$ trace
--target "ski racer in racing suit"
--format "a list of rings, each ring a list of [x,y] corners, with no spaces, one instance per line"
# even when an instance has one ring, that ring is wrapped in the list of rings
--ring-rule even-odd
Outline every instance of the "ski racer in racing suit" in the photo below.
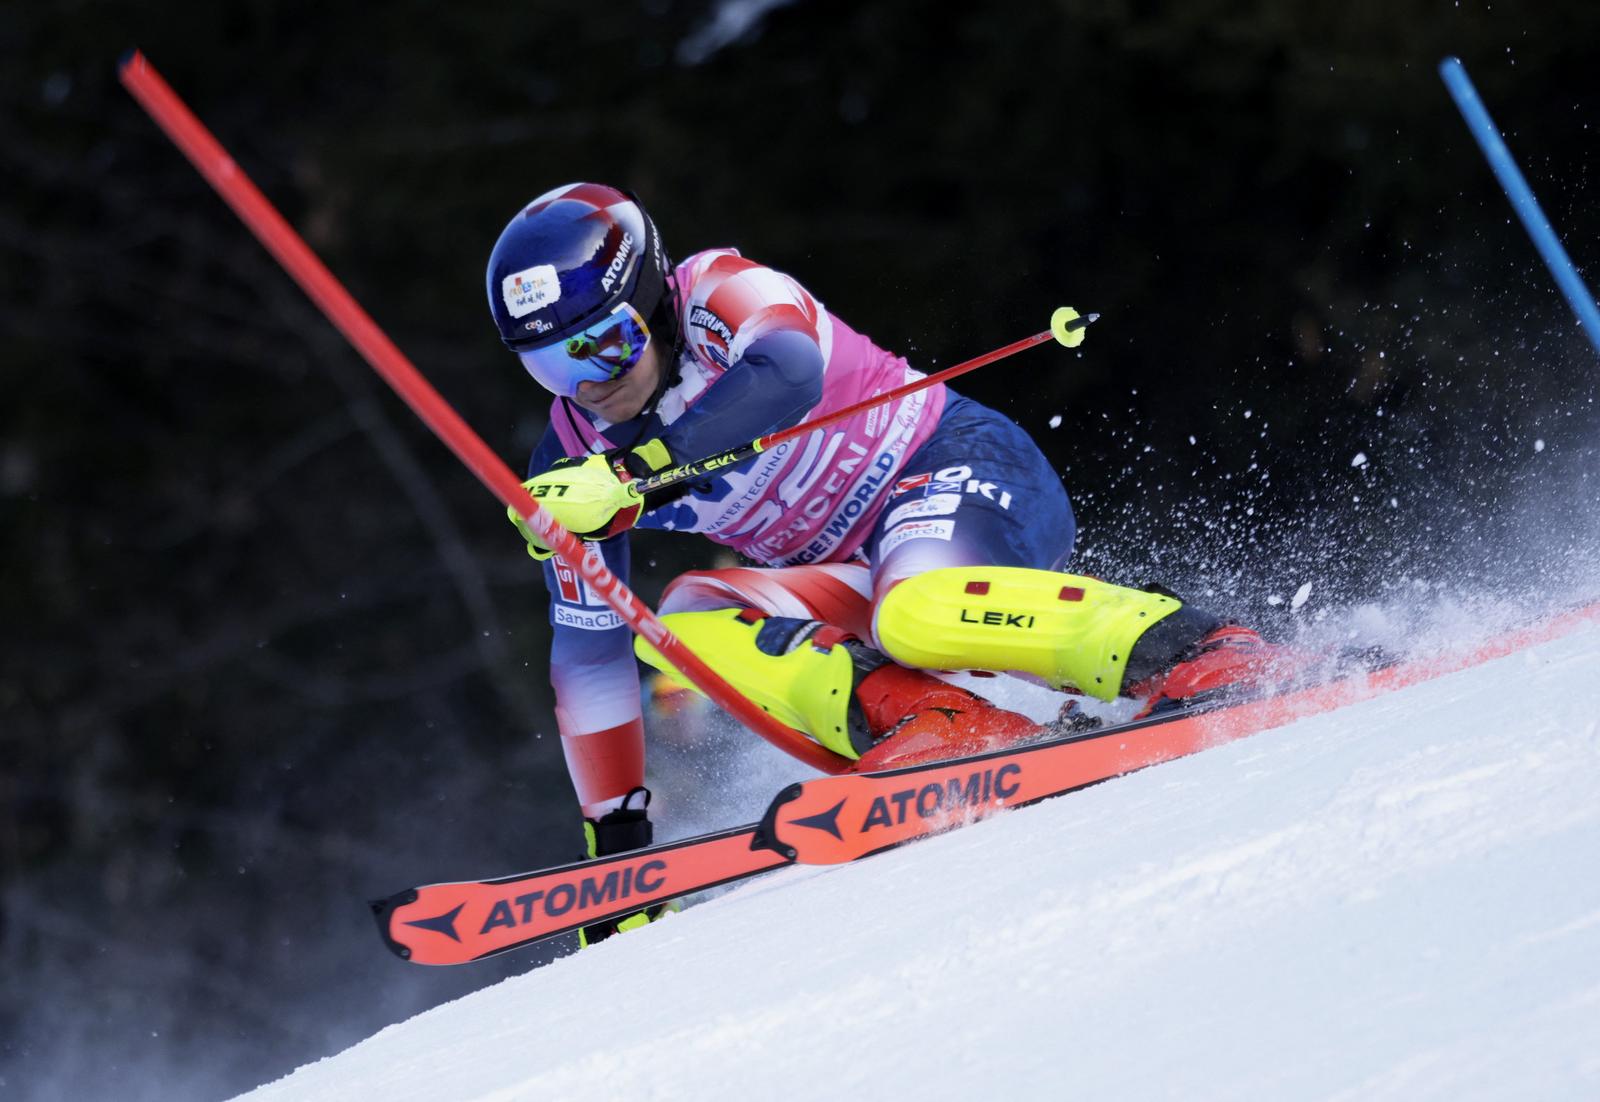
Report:
[[[539,196],[509,223],[490,256],[486,290],[502,337],[537,381],[555,395],[548,429],[529,461],[529,492],[626,582],[631,527],[699,533],[760,565],[687,573],[668,586],[660,607],[665,624],[740,691],[835,752],[854,759],[886,735],[918,724],[1021,733],[1036,725],[923,671],[964,669],[1016,671],[1095,697],[1136,696],[1152,711],[1247,680],[1270,645],[1161,589],[1136,590],[1061,572],[1074,544],[1075,521],[1062,484],[1031,439],[1011,420],[938,384],[696,480],[630,501],[625,482],[733,447],[922,377],[908,363],[848,326],[795,280],[725,248],[703,250],[672,266],[649,217],[631,195],[600,184],[571,184]],[[605,856],[651,843],[636,648],[624,623],[510,511],[545,573],[553,628],[551,675],[562,744],[584,817],[587,856]],[[654,919],[654,909],[583,933],[584,944]],[[671,675],[671,665],[641,640],[637,655]]]

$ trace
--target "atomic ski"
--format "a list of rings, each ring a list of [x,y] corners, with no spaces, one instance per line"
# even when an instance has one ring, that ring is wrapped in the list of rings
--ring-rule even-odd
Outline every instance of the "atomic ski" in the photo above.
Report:
[[[1407,661],[1272,696],[1172,712],[1138,721],[948,760],[869,773],[826,776],[791,784],[776,796],[759,823],[600,859],[491,880],[436,884],[410,889],[372,904],[382,937],[393,952],[416,964],[456,964],[476,960],[662,902],[792,864],[845,863],[1015,807],[1019,807],[1476,665],[1560,635],[1600,618],[1599,601],[1499,638],[1471,652]]]
[[[788,858],[754,845],[757,827],[751,825],[570,865],[491,880],[433,884],[404,891],[372,905],[383,938],[395,955],[418,964],[457,964],[480,959],[589,924],[629,914],[644,907],[754,875],[793,862]]]

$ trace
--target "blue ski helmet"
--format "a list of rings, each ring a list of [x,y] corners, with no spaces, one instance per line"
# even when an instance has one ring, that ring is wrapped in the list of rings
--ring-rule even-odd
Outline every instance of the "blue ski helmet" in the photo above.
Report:
[[[632,195],[606,185],[577,182],[554,189],[531,201],[505,228],[491,252],[486,275],[488,301],[504,344],[518,354],[536,379],[553,392],[570,396],[583,379],[603,380],[620,376],[636,364],[654,332],[671,346],[677,333],[666,283],[671,268],[652,221]]]

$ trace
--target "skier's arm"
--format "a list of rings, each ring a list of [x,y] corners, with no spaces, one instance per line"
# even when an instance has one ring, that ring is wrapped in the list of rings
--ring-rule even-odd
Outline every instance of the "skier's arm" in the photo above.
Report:
[[[814,335],[795,329],[777,329],[752,342],[743,355],[661,437],[676,462],[692,461],[750,441],[762,435],[797,424],[822,399],[824,360]]]

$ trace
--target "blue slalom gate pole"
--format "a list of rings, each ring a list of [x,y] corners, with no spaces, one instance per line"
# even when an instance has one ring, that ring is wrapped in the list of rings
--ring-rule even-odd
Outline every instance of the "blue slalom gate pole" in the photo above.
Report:
[[[1461,61],[1454,57],[1447,57],[1439,64],[1439,72],[1469,128],[1525,228],[1596,351],[1600,353],[1600,310],[1547,219],[1478,94]]]

